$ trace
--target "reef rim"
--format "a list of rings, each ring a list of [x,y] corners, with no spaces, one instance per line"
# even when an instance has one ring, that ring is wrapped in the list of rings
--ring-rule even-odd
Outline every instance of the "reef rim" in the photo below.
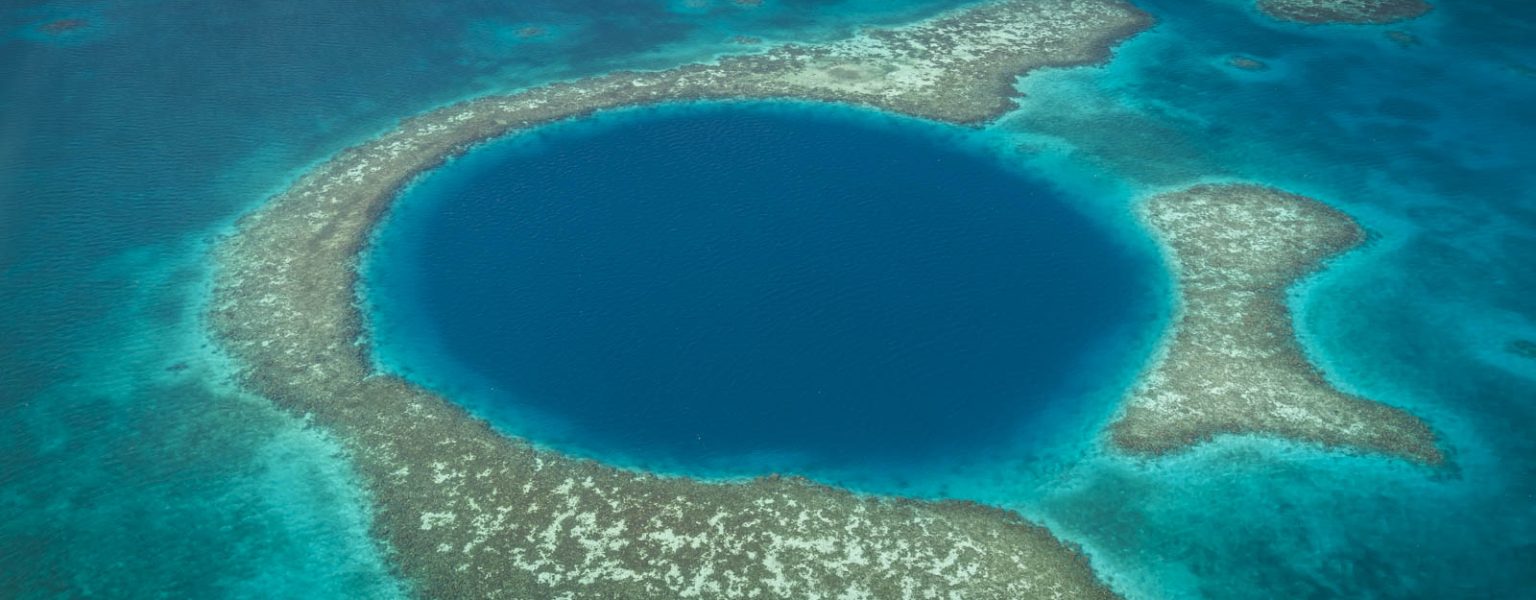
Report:
[[[729,484],[657,477],[561,456],[502,435],[461,408],[397,377],[374,372],[355,296],[358,256],[395,196],[413,177],[486,140],[602,110],[678,101],[787,98],[846,103],[957,124],[983,123],[1012,108],[1015,77],[1038,67],[1092,64],[1106,59],[1113,45],[1151,24],[1148,16],[1120,0],[1006,0],[954,12],[901,28],[864,31],[846,40],[811,46],[790,46],[662,71],[617,73],[455,104],[406,120],[398,128],[333,157],[241,221],[215,252],[219,268],[209,320],[217,337],[239,364],[242,384],[337,435],[366,481],[375,506],[374,532],[421,595],[431,597],[865,597],[1113,597],[1079,549],[1011,512],[960,502],[932,502],[866,497],[792,478],[771,477]]]

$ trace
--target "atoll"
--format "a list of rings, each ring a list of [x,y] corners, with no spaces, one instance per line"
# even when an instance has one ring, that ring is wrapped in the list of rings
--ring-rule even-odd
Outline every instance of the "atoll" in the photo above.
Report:
[[[1406,411],[1339,391],[1309,362],[1296,338],[1286,292],[1299,279],[1319,269],[1325,260],[1361,244],[1366,235],[1350,217],[1315,200],[1265,187],[1250,185],[1202,185],[1149,198],[1140,205],[1141,218],[1163,243],[1179,289],[1178,315],[1160,354],[1133,391],[1109,432],[1114,445],[1130,453],[1156,455],[1184,449],[1224,434],[1264,434],[1329,446],[1379,452],[1433,465],[1445,460],[1428,425]]]
[[[789,477],[718,484],[625,471],[543,450],[499,433],[458,406],[397,376],[375,372],[358,303],[357,258],[400,189],[418,175],[486,140],[606,109],[695,100],[794,99],[850,103],[958,124],[982,123],[1012,108],[1015,77],[1038,67],[1089,64],[1106,58],[1113,45],[1150,25],[1148,16],[1120,0],[1005,0],[895,29],[871,30],[835,43],[791,46],[663,71],[621,72],[451,105],[407,120],[391,131],[336,155],[244,219],[220,245],[210,325],[238,365],[241,383],[336,436],[363,478],[374,506],[373,531],[419,596],[514,598],[968,598],[1112,598],[1079,549],[1014,513],[960,502],[933,502],[867,497]]]
[[[1311,24],[1384,24],[1410,20],[1421,16],[1433,9],[1432,5],[1423,0],[1258,0],[1257,5],[1262,12],[1276,19]]]

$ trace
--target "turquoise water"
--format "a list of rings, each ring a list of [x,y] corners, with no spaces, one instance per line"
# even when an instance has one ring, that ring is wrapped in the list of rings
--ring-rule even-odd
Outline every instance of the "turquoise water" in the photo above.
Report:
[[[558,126],[478,150],[416,184],[376,241],[364,294],[374,311],[375,342],[384,362],[492,416],[512,433],[573,453],[656,470],[724,476],[864,470],[863,478],[913,479],[934,462],[969,461],[1048,427],[1050,408],[1082,382],[1100,379],[1106,347],[1119,351],[1155,330],[1163,299],[1157,258],[1132,247],[1073,207],[1073,198],[959,140],[960,132],[864,112],[798,105],[707,106],[630,112],[622,117]],[[1138,369],[1146,353],[1113,368]]]
[[[397,587],[366,541],[363,498],[325,437],[222,385],[224,368],[205,348],[195,316],[206,287],[206,243],[234,218],[326,154],[443,101],[551,78],[707,56],[733,48],[735,34],[780,38],[833,36],[853,22],[905,18],[943,3],[767,2],[757,11],[718,1],[704,11],[666,2],[222,3],[161,1],[10,3],[0,9],[0,471],[0,597],[390,596]],[[1309,193],[1352,212],[1375,234],[1370,246],[1296,293],[1308,348],[1342,386],[1422,413],[1444,436],[1457,467],[1445,473],[1263,441],[1228,441],[1149,465],[1105,455],[1093,436],[1112,409],[1114,382],[1094,390],[1041,441],[928,473],[908,493],[975,498],[1016,508],[1084,546],[1105,576],[1132,597],[1530,597],[1536,578],[1536,444],[1526,430],[1536,417],[1536,362],[1505,350],[1514,339],[1536,339],[1536,186],[1529,132],[1536,126],[1536,7],[1524,1],[1444,2],[1426,19],[1398,26],[1421,41],[1403,48],[1376,28],[1302,27],[1268,22],[1239,0],[1146,0],[1159,26],[1125,45],[1106,69],[1043,71],[1024,80],[1025,106],[977,138],[1040,174],[1110,227],[1138,195],[1205,177],[1254,179]],[[92,26],[55,36],[38,31],[40,22],[85,17]],[[1234,52],[1262,59],[1270,69],[1252,73],[1224,66]],[[897,483],[854,480],[868,488],[903,491]],[[528,24],[547,28],[543,36],[519,37]]]
[[[1417,46],[1402,47],[1375,28],[1290,26],[1266,21],[1236,2],[1192,3],[1159,0],[1140,4],[1163,19],[1156,30],[1129,43],[1107,70],[1048,73],[1020,85],[1034,102],[999,125],[1084,177],[1119,180],[1138,189],[1156,189],[1210,176],[1268,182],[1323,199],[1355,215],[1373,234],[1368,246],[1299,290],[1294,299],[1309,352],[1342,387],[1423,414],[1443,437],[1456,467],[1433,474],[1372,458],[1346,457],[1255,441],[1211,447],[1167,463],[1146,467],[1106,458],[1069,463],[1064,477],[1021,494],[1000,481],[977,494],[1015,496],[1020,506],[1091,542],[1101,560],[1119,566],[1135,587],[1203,597],[1531,597],[1536,585],[1536,442],[1523,431],[1536,415],[1536,362],[1507,352],[1509,342],[1536,334],[1536,195],[1536,154],[1527,140],[1536,123],[1536,81],[1526,71],[1536,56],[1536,7],[1528,3],[1443,3],[1429,18],[1396,27],[1420,38]],[[1233,52],[1266,60],[1270,70],[1254,74],[1223,65]]]
[[[263,403],[228,390],[224,367],[205,344],[197,318],[207,286],[207,246],[229,223],[326,155],[390,127],[398,119],[465,96],[522,88],[542,80],[691,60],[739,48],[732,36],[830,38],[857,22],[903,20],[947,5],[932,1],[781,5],[752,11],[719,1],[713,11],[686,10],[660,2],[325,2],[146,0],[122,2],[16,0],[0,3],[0,515],[0,597],[391,597],[399,587],[369,543],[364,500],[331,441]],[[549,35],[512,42],[491,34],[526,24],[545,26]],[[87,26],[55,35],[41,29],[51,21],[79,18]]]

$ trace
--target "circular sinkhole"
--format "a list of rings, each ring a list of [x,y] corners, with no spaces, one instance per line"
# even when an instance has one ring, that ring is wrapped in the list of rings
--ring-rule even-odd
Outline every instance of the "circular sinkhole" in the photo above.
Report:
[[[1003,166],[997,158],[958,142],[954,130],[855,110],[725,104],[639,110],[554,126],[482,147],[426,176],[406,191],[368,256],[364,288],[379,365],[458,400],[510,433],[560,450],[624,465],[691,474],[728,475],[888,468],[993,449],[1034,428],[1071,382],[1094,378],[1091,356],[1117,344],[1145,315],[1156,277],[1146,258],[1077,210],[1052,185]]]

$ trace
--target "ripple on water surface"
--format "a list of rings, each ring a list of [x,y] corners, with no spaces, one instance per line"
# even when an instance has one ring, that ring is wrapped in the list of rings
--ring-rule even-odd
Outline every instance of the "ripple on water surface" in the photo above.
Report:
[[[408,191],[369,255],[366,292],[381,363],[462,401],[510,432],[577,454],[666,470],[719,475],[898,468],[926,460],[986,452],[1028,433],[1072,382],[1094,377],[1091,356],[1125,341],[1155,300],[1153,263],[1074,208],[1058,190],[958,141],[959,133],[844,109],[748,105],[716,105],[627,112],[486,146],[428,176]]]

